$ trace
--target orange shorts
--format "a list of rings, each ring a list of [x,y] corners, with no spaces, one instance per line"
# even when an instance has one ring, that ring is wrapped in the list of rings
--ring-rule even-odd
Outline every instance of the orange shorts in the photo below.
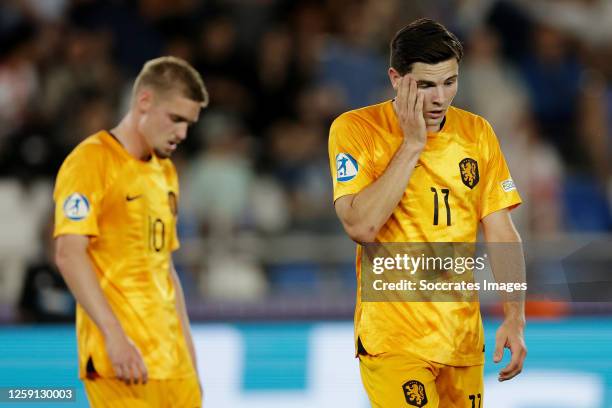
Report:
[[[430,408],[483,408],[483,365],[461,367],[449,366],[424,360],[410,354],[389,352],[374,356],[363,354],[359,354],[361,378],[373,408],[423,407]]]
[[[117,379],[98,378],[84,380],[85,389],[92,408],[100,408],[104,407],[113,408],[196,408],[202,407],[202,398],[197,377],[196,376],[180,379],[156,380],[150,380],[145,384],[128,385]]]

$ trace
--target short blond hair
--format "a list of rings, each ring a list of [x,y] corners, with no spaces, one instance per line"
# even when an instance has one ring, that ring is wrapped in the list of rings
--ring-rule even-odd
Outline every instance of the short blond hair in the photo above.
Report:
[[[207,107],[209,100],[209,96],[203,81],[199,73],[186,61],[180,58],[169,56],[164,56],[147,61],[134,82],[133,91],[134,96],[142,87],[150,87],[156,91],[167,92],[176,90],[180,92],[182,96],[199,103],[203,107]]]

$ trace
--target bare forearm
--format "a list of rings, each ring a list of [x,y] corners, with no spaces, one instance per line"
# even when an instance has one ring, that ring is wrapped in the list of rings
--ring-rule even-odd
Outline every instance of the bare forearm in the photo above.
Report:
[[[402,143],[382,175],[374,182],[356,195],[343,197],[335,201],[335,207],[346,231],[353,240],[361,243],[374,241],[379,231],[389,218],[399,203],[406,189],[420,155],[427,143],[427,129],[423,114],[424,98],[424,92],[419,91],[416,80],[410,75],[402,76],[395,71],[390,71],[394,88],[397,90],[397,97],[393,103],[393,107],[403,134]]]
[[[351,205],[351,210],[343,221],[350,235],[355,235],[362,241],[366,242],[373,241],[379,230],[387,221],[399,203],[405,191],[416,164],[420,155],[421,149],[407,144],[402,144],[384,172],[376,181],[354,196]],[[350,229],[360,231],[355,234],[350,233]]]
[[[487,242],[493,274],[497,282],[513,284],[518,283],[526,283],[526,273],[524,255],[521,239],[514,226],[511,223],[502,227],[485,229],[485,239]],[[503,293],[503,306],[505,318],[513,320],[524,326],[525,318],[525,291],[517,291],[510,293]]]
[[[106,337],[122,330],[120,323],[114,314],[103,293],[89,259],[85,253],[77,253],[64,254],[63,256],[57,258],[57,263],[61,273],[69,288],[79,304],[80,304]]]
[[[524,299],[514,301],[507,301],[503,303],[503,307],[505,319],[510,320],[514,320],[524,326],[526,320],[525,317],[525,304]]]

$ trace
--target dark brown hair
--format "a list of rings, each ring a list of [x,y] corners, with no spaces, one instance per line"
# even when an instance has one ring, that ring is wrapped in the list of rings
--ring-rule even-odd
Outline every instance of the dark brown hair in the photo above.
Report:
[[[401,75],[411,72],[412,66],[415,62],[420,62],[428,64],[434,64],[445,61],[451,58],[456,58],[459,63],[463,56],[463,48],[458,38],[441,24],[426,18],[414,21],[398,31],[392,40],[390,46],[390,65]]]

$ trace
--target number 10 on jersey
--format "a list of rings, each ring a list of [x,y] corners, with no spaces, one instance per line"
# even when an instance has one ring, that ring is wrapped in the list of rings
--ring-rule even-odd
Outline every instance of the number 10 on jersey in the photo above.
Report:
[[[161,219],[157,218],[148,217],[149,221],[149,248],[156,252],[160,252],[164,248],[165,242],[165,225]]]

